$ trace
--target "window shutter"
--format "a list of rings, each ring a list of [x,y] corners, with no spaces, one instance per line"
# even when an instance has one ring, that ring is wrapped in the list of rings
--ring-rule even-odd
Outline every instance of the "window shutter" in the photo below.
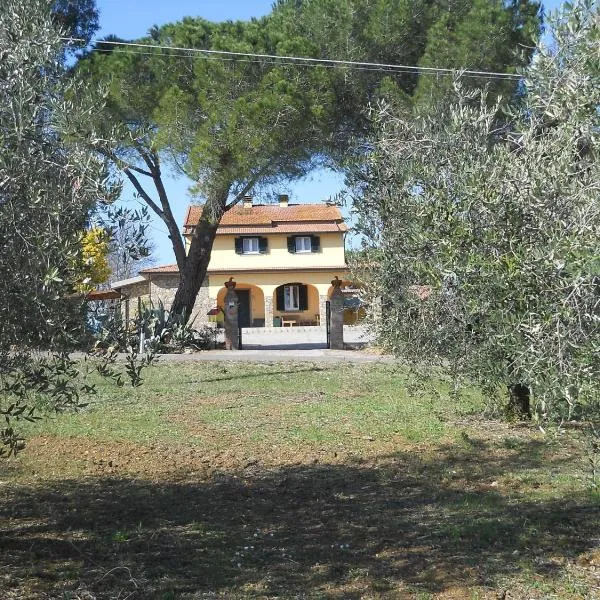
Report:
[[[285,309],[284,292],[284,286],[279,286],[276,290],[276,309],[279,311],[284,311]]]
[[[287,238],[288,253],[294,253],[296,252],[295,245],[295,236],[291,236]]]
[[[299,285],[299,310],[303,311],[308,309],[308,290],[306,285]]]
[[[259,237],[259,252],[262,253],[267,253],[268,249],[268,239],[264,237]]]
[[[243,242],[241,237],[237,237],[236,239],[235,237],[235,251],[238,255],[243,253]]]
[[[311,252],[316,253],[320,251],[320,240],[319,236],[311,236]]]

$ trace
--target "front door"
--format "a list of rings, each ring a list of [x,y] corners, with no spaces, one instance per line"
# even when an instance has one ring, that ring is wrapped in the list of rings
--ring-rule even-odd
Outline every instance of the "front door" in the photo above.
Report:
[[[250,308],[250,290],[236,290],[238,298],[238,327],[251,327]]]

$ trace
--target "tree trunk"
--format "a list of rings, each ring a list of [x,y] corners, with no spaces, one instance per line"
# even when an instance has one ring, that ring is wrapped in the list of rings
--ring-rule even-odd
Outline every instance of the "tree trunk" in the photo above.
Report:
[[[180,270],[180,282],[171,309],[171,314],[184,317],[186,321],[190,318],[199,291],[205,278],[217,229],[224,213],[225,213],[229,190],[229,185],[213,197],[208,199],[204,206],[201,218],[195,228],[183,270]]]
[[[508,414],[525,419],[531,419],[530,394],[530,390],[526,385],[520,384],[517,384],[508,386],[509,395]]]

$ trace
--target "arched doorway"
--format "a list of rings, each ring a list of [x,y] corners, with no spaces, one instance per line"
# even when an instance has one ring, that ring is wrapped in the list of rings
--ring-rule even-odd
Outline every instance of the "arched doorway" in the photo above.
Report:
[[[273,294],[273,315],[275,324],[283,326],[315,326],[320,324],[319,292],[315,286],[298,282],[290,282],[281,285],[276,288]]]
[[[254,327],[264,327],[265,323],[265,307],[263,291],[257,286],[250,284],[238,283],[235,289],[238,297],[239,306],[238,311],[238,318],[239,326],[243,328]],[[224,308],[224,299],[228,289],[224,287],[219,290],[217,297],[217,307]]]

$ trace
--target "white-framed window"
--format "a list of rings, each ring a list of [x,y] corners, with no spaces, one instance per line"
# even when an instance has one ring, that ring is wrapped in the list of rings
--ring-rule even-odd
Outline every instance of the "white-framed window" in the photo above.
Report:
[[[299,304],[299,285],[285,285],[284,288],[284,309],[287,311],[297,311],[300,309]]]
[[[312,252],[312,241],[310,236],[300,236],[295,238],[295,249],[296,253],[303,253]]]
[[[242,238],[242,254],[259,254],[259,238],[255,237],[250,237],[248,238]]]

